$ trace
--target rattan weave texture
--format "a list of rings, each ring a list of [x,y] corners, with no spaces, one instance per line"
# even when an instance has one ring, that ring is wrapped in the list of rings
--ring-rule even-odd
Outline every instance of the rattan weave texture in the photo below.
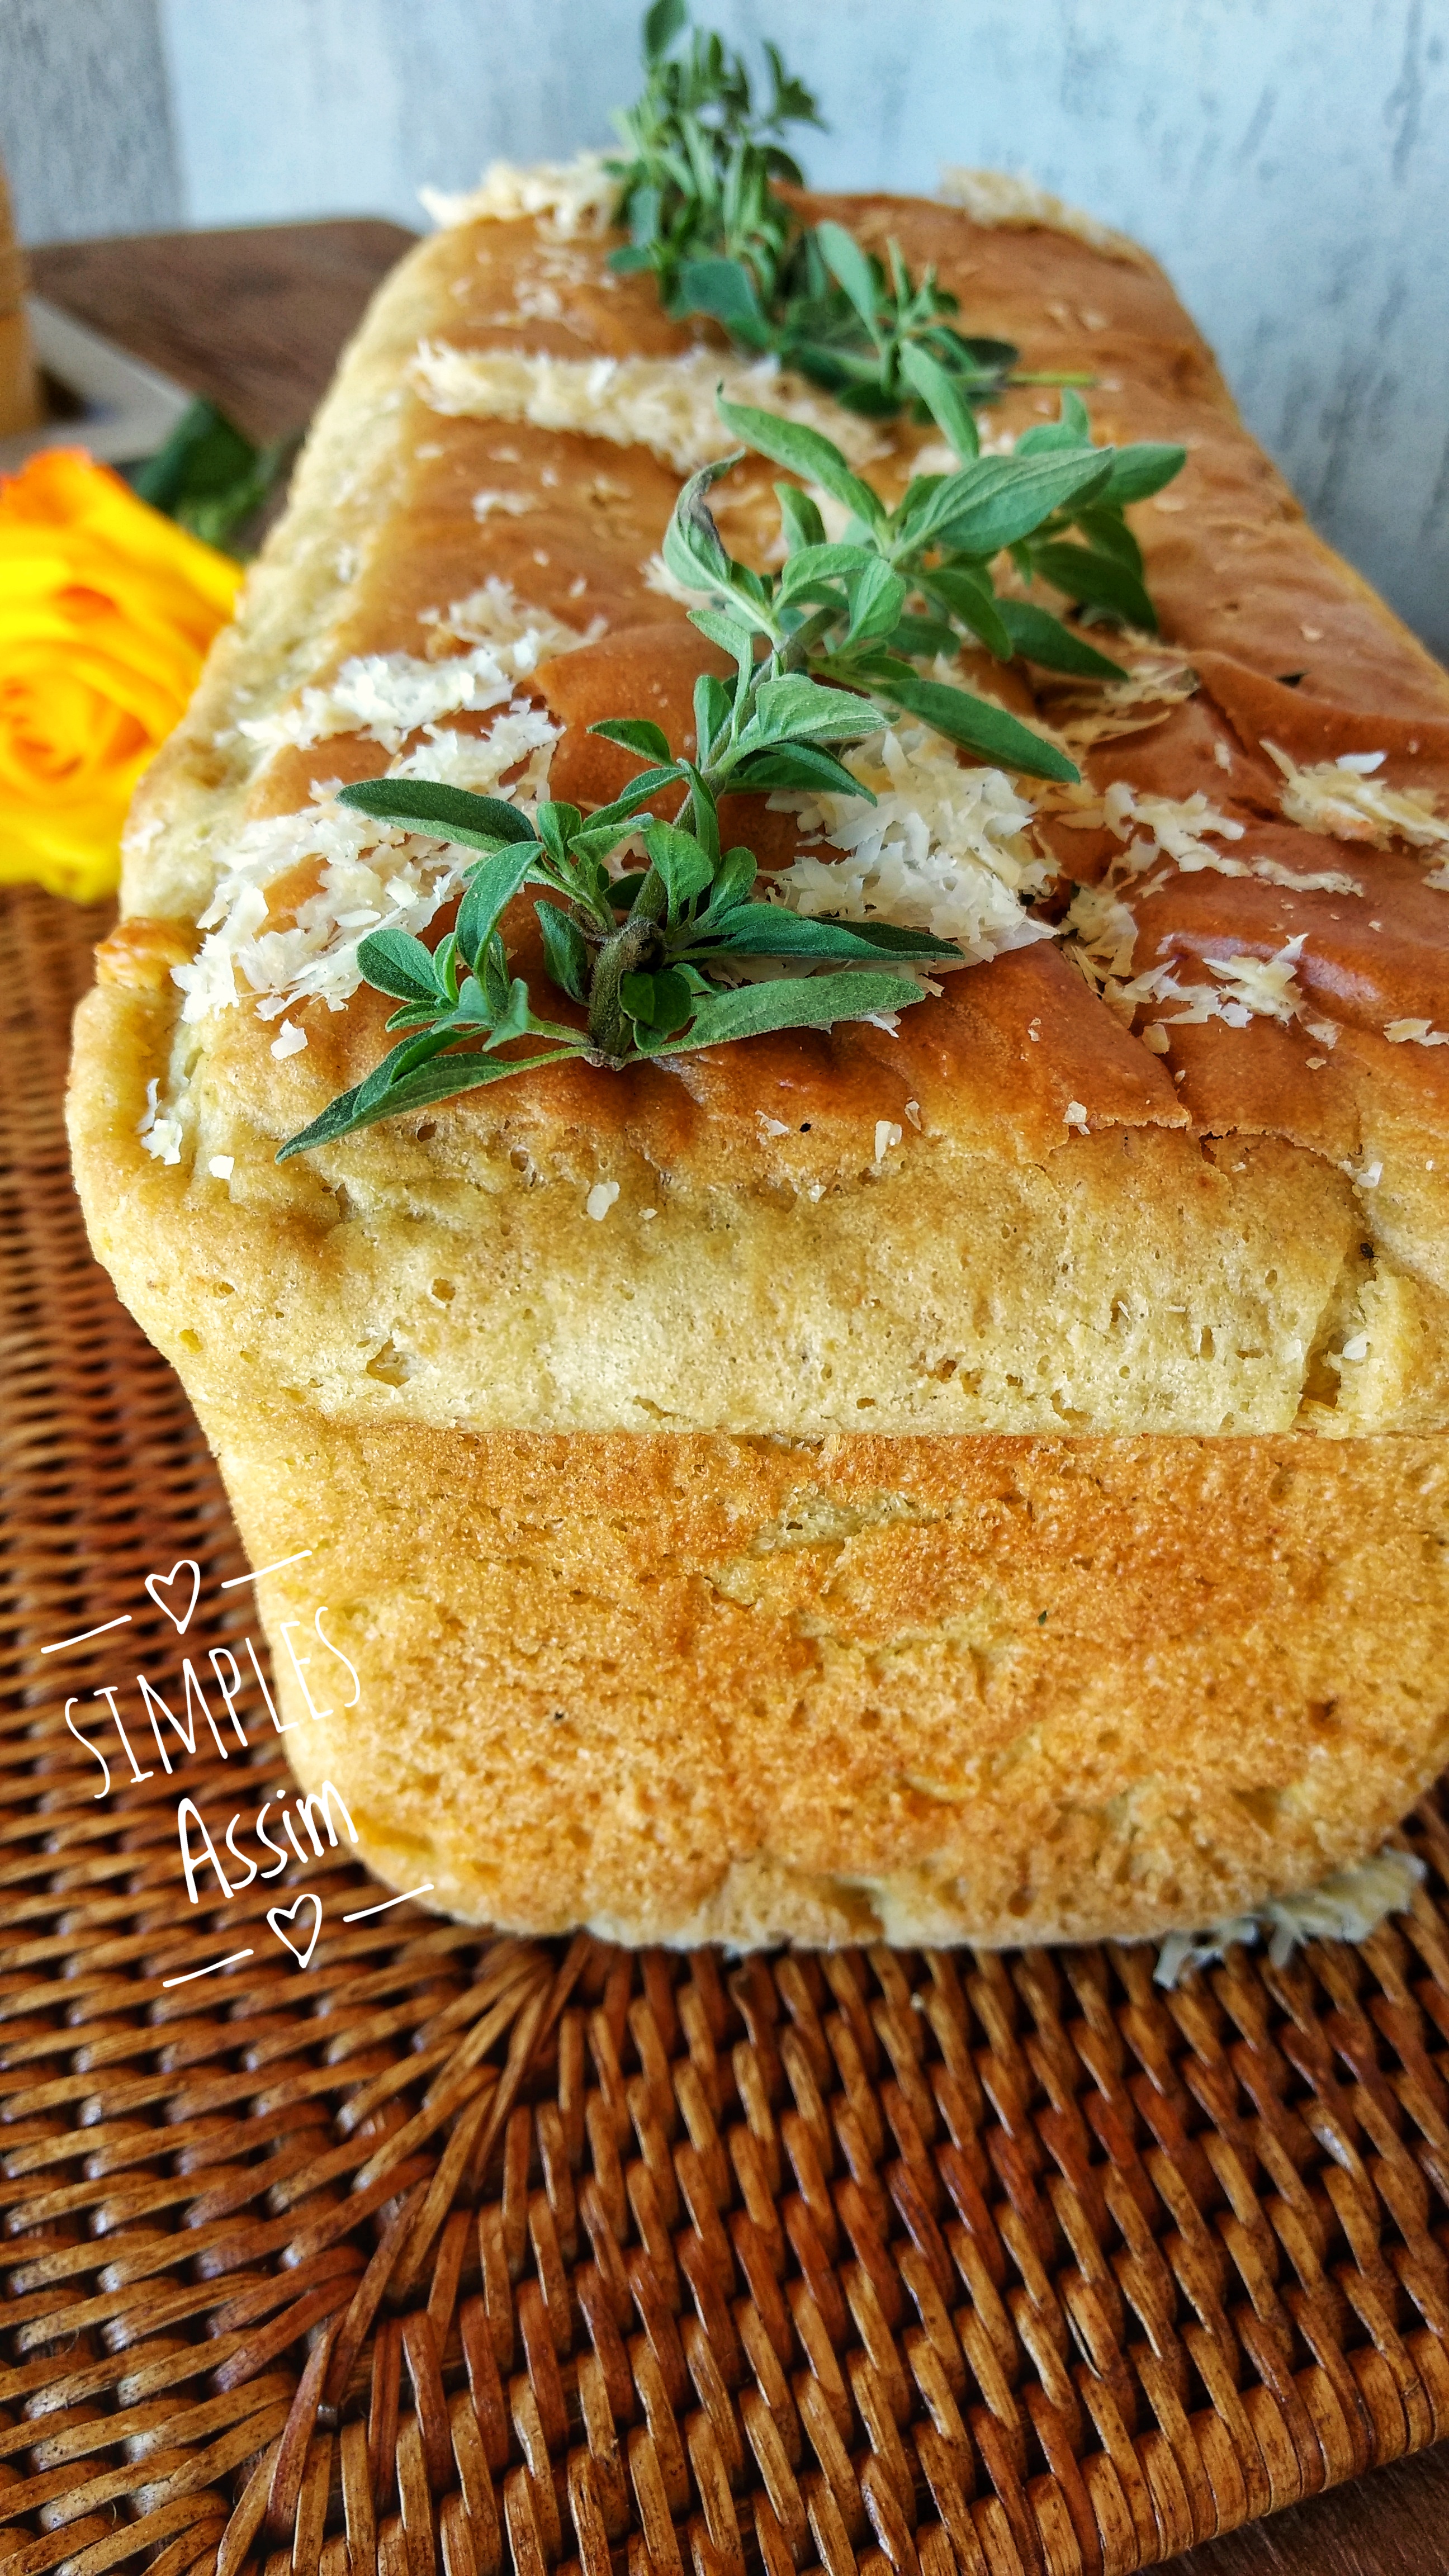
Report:
[[[102,1793],[62,1705],[138,1664],[176,1677],[182,1645],[143,1577],[191,1557],[206,1576],[186,1652],[239,1644],[250,1594],[219,1484],[179,1389],[88,1261],[58,1123],[67,1021],[102,923],[22,892],[0,902],[6,1524],[0,1994],[0,2557],[7,2576],[111,2570],[241,2576],[726,2576],[1116,2576],[1449,2433],[1449,1833],[1431,1801],[1408,1829],[1431,1874],[1414,1910],[1357,1949],[1315,1944],[1278,1972],[1245,1953],[1165,1997],[1142,1950],[728,1960],[488,1938],[403,1905],[348,1926],[380,1894],[340,1847],[306,1869],[326,1920],[306,1969],[269,1932],[267,1887],[189,1907],[177,1860],[177,1794],[226,1813],[282,1782],[281,1747],[199,1751],[180,1771]],[[130,1612],[130,1626],[46,1664],[40,1646]],[[247,1945],[251,1955],[207,1980],[191,1972]]]

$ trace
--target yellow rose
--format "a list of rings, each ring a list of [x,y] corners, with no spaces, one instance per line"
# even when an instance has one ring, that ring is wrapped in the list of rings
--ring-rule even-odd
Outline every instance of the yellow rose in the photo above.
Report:
[[[78,450],[47,450],[0,484],[0,881],[29,879],[80,902],[95,901],[118,882],[120,834],[136,782],[185,711],[212,638],[230,617],[243,570],[135,497],[119,477]]]

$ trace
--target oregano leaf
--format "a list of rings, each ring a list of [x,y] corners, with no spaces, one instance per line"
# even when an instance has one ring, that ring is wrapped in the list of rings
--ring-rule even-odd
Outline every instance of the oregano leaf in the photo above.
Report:
[[[886,509],[872,489],[853,473],[841,451],[818,430],[751,406],[732,402],[721,393],[716,396],[717,408],[729,428],[758,452],[832,494],[868,526],[876,528],[885,525]]]
[[[877,800],[874,794],[834,757],[818,745],[791,743],[757,754],[742,763],[735,775],[734,785],[747,791],[820,791],[857,797],[873,805]]]
[[[626,975],[620,981],[620,1003],[628,1016],[658,1034],[669,1035],[685,1026],[695,1010],[696,996],[682,974],[670,968]]]
[[[974,460],[979,454],[979,436],[973,412],[957,378],[918,341],[907,340],[900,350],[900,369],[906,381],[925,406],[955,454],[964,461]]]
[[[1129,567],[1087,547],[1065,542],[1047,542],[1032,548],[1032,568],[1056,588],[1086,606],[1106,611],[1133,626],[1155,633],[1157,626],[1156,612],[1144,585]]]
[[[589,732],[609,740],[656,764],[669,764],[673,757],[671,746],[661,728],[650,720],[623,718],[603,720],[590,725]]]
[[[921,586],[927,599],[944,604],[954,618],[1001,660],[1010,660],[1013,649],[1012,634],[1005,620],[1002,604],[997,598],[988,579],[974,575],[969,568],[945,564],[921,577]]]
[[[543,856],[538,844],[530,842],[499,850],[470,870],[457,921],[457,943],[470,968],[476,966],[479,955],[490,939],[506,907],[530,879],[541,872],[536,864]]]
[[[920,525],[912,530],[918,542],[926,533],[937,543],[985,560],[1036,529],[1061,505],[1101,487],[1111,470],[1111,451],[1076,450],[1037,458],[984,457],[942,486]]]
[[[677,1053],[789,1028],[829,1027],[838,1022],[894,1013],[924,998],[922,988],[903,976],[845,970],[836,973],[769,981],[716,992],[701,1001],[685,1037],[674,1040],[661,1052]]]
[[[663,539],[662,554],[668,568],[685,587],[729,591],[733,567],[705,498],[714,483],[738,461],[738,455],[709,462],[688,479],[676,503]]]
[[[578,1004],[586,1004],[588,996],[589,954],[587,945],[573,920],[556,904],[540,901],[534,907],[542,938],[547,971],[555,984]]]
[[[679,299],[686,311],[706,313],[747,347],[764,350],[769,347],[770,329],[753,281],[742,260],[719,257],[684,261],[679,272]]]
[[[959,948],[926,932],[910,930],[894,925],[848,922],[797,913],[781,904],[749,903],[738,905],[721,921],[709,925],[714,945],[747,955],[833,959],[857,958],[885,952],[914,957],[959,959]]]
[[[671,918],[710,882],[713,873],[710,858],[694,835],[668,823],[657,822],[645,825],[642,836],[650,864],[665,885]]]
[[[760,682],[751,719],[738,738],[740,752],[790,741],[827,743],[860,739],[877,730],[885,720],[883,712],[867,699],[824,686],[796,672]]]
[[[940,683],[913,678],[895,682],[892,693],[907,712],[916,714],[943,735],[991,763],[1067,783],[1077,783],[1081,773],[1067,757],[1015,717],[968,692]]]
[[[826,531],[818,507],[807,493],[794,484],[778,483],[773,487],[780,507],[783,528],[789,555],[803,548],[825,543]]]
[[[1186,461],[1186,449],[1180,446],[1149,442],[1138,442],[1117,451],[1111,473],[1100,495],[1104,502],[1118,507],[1145,499],[1161,489],[1181,471]]]
[[[364,1085],[338,1097],[319,1118],[281,1147],[278,1162],[389,1118],[432,1105],[484,1085],[536,1070],[565,1059],[569,1052],[583,1052],[581,1047],[571,1050],[561,1047],[526,1059],[509,1061],[482,1055],[452,1055],[423,1066],[365,1105],[360,1101]]]
[[[832,221],[824,221],[815,226],[815,237],[827,268],[839,283],[867,330],[874,336],[879,293],[876,273],[869,256],[844,227]]]
[[[505,800],[426,780],[380,778],[355,782],[337,791],[336,802],[405,830],[489,851],[503,844],[536,840],[531,822]]]
[[[646,13],[643,28],[643,47],[646,63],[657,64],[670,50],[688,23],[687,0],[654,0]]]
[[[420,940],[398,928],[384,926],[359,942],[358,964],[370,985],[409,1004],[430,1004],[435,1012],[448,1004],[435,969],[433,955]]]
[[[1124,670],[1035,603],[1006,598],[999,603],[1000,614],[1015,650],[1038,666],[1073,675],[1105,680],[1122,680],[1128,676]]]
[[[710,896],[710,904],[699,926],[703,927],[714,917],[729,911],[747,900],[756,882],[759,872],[754,853],[744,846],[736,845],[724,853],[716,868]]]
[[[706,760],[716,738],[729,723],[732,707],[731,694],[713,673],[701,673],[696,680],[693,695],[696,746],[700,760]]]
[[[739,668],[748,671],[753,663],[755,629],[724,611],[701,608],[689,611],[689,622],[720,648],[734,657]]]

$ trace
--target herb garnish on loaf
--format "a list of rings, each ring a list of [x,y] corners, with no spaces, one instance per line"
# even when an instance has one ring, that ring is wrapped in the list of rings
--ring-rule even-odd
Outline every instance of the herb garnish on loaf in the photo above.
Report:
[[[790,124],[822,124],[814,97],[766,43],[774,95],[768,110],[756,111],[747,67],[715,32],[692,31],[684,53],[676,51],[690,24],[686,0],[656,0],[643,19],[644,90],[616,120],[632,157],[605,165],[620,185],[615,217],[632,235],[609,259],[615,272],[653,271],[664,309],[677,319],[707,314],[745,351],[771,356],[826,388],[851,410],[884,418],[913,405],[921,390],[905,358],[921,350],[981,401],[1015,385],[1088,381],[1080,376],[1021,374],[1012,342],[963,334],[954,324],[958,299],[938,285],[934,267],[914,284],[895,241],[882,263],[836,222],[807,227],[775,182],[803,185],[802,172],[779,138]]]
[[[696,759],[678,761],[656,723],[627,715],[591,727],[649,764],[618,800],[588,815],[561,801],[542,801],[531,817],[505,800],[411,779],[363,781],[338,800],[393,826],[480,850],[455,925],[434,952],[406,931],[385,927],[362,942],[358,961],[369,984],[399,1001],[387,1027],[405,1033],[381,1063],[282,1148],[279,1160],[392,1116],[574,1056],[605,1069],[786,1028],[816,1027],[898,1011],[924,996],[908,962],[960,958],[953,943],[878,921],[847,924],[752,900],[758,866],[748,847],[720,848],[718,802],[729,791],[821,790],[875,798],[835,755],[902,712],[985,758],[1058,782],[1077,782],[1077,767],[1051,743],[989,700],[918,672],[918,663],[958,653],[963,632],[992,652],[1089,678],[1124,679],[1122,669],[1036,604],[995,594],[991,564],[1007,548],[1028,580],[1039,569],[1059,590],[1096,577],[1071,570],[1103,531],[1116,549],[1096,609],[1154,623],[1124,506],[1161,488],[1182,466],[1183,450],[1159,444],[1097,449],[1079,398],[1064,393],[1060,422],[1028,431],[1011,456],[982,458],[973,413],[953,377],[922,347],[906,346],[902,364],[958,459],[953,474],[915,476],[892,511],[819,431],[718,397],[731,431],[850,513],[842,540],[832,543],[808,487],[777,485],[786,558],[778,573],[753,571],[728,554],[705,495],[739,455],[705,467],[684,486],[664,539],[664,564],[678,584],[705,597],[690,621],[736,662],[734,685],[701,673],[694,695]],[[552,898],[536,906],[550,982],[588,1015],[582,1027],[535,1013],[526,981],[510,975],[500,924],[508,904],[530,884]],[[805,969],[763,982],[737,980],[743,959]],[[645,870],[612,874],[608,863],[637,834]],[[668,820],[647,810],[679,788],[684,800]],[[543,1052],[500,1053],[532,1038]],[[1088,548],[1067,540],[1085,524]]]

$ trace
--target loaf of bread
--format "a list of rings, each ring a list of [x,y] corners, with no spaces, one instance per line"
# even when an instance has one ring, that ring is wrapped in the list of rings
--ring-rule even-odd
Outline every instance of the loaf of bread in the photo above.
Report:
[[[1095,436],[1185,441],[1186,471],[1133,515],[1163,633],[1123,640],[1128,682],[1080,684],[981,664],[970,675],[1080,759],[1078,789],[986,771],[906,725],[859,755],[881,804],[742,799],[734,830],[797,886],[905,882],[969,960],[898,1021],[782,1033],[617,1073],[575,1062],[386,1122],[278,1165],[278,1147],[380,1059],[386,1002],[358,979],[356,943],[383,916],[440,933],[467,854],[370,825],[331,790],[383,770],[591,806],[634,772],[593,721],[649,714],[687,748],[692,678],[710,659],[657,555],[685,471],[728,446],[712,397],[744,364],[663,317],[649,279],[611,275],[586,189],[496,189],[408,256],[380,293],[312,433],[290,504],[129,827],[122,917],[78,1017],[71,1117],[76,1171],[97,1253],[195,1401],[256,1565],[269,1630],[325,1610],[361,1693],[315,1717],[286,1654],[276,1658],[300,1778],[335,1783],[382,1878],[462,1917],[541,1931],[587,1923],[626,1941],[1005,1943],[1190,1929],[1258,1907],[1372,1854],[1445,1760],[1449,1677],[1449,680],[1304,520],[1158,269],[1129,245],[1002,188],[954,204],[870,197],[808,203],[941,281],[1032,370],[1085,370]],[[849,417],[824,394],[756,370],[748,398],[815,420],[891,496],[934,431]],[[733,551],[763,563],[777,526],[770,467],[749,459],[714,494]],[[1056,400],[1024,389],[992,414],[1002,443]],[[518,973],[540,964],[531,908],[505,924]]]

